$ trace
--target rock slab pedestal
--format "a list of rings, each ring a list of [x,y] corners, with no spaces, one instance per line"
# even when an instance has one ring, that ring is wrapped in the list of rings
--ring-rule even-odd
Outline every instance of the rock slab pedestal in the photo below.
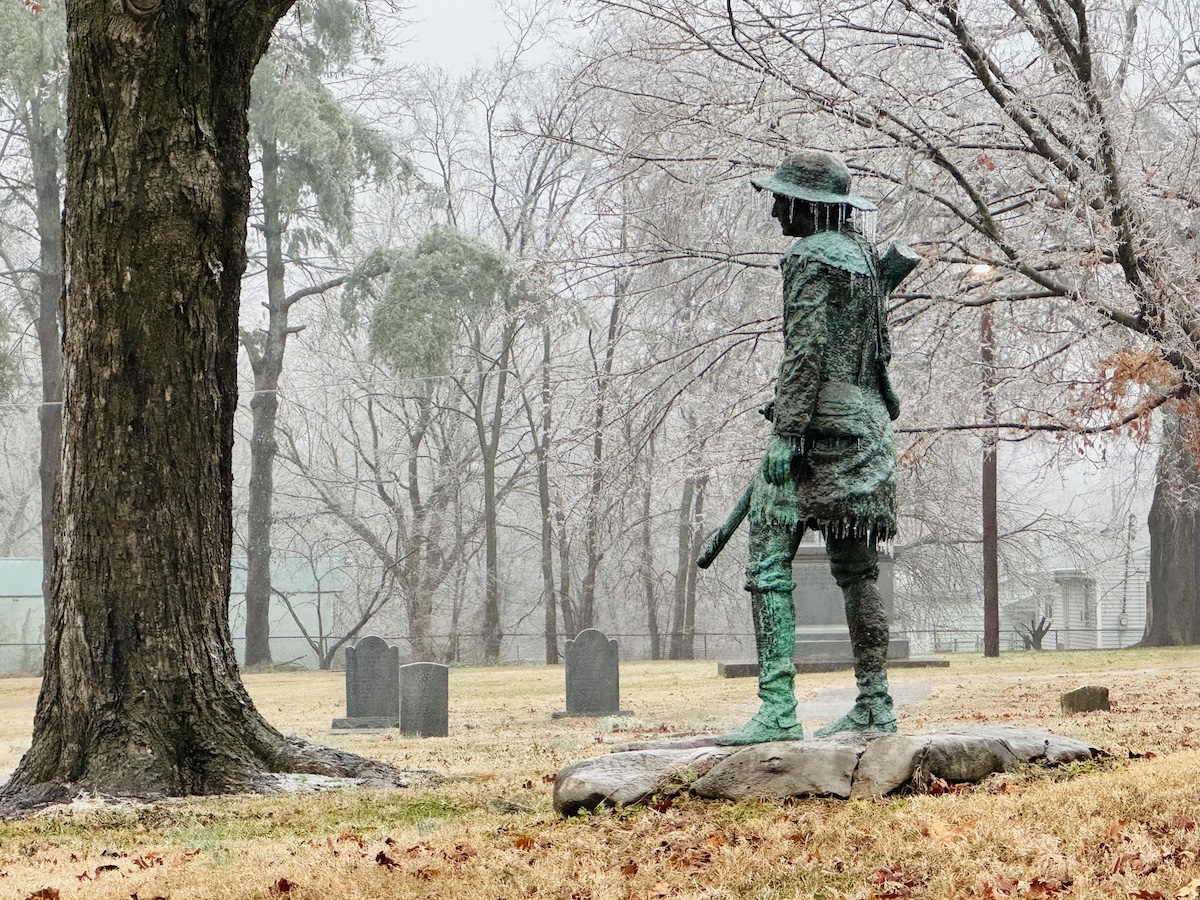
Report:
[[[553,804],[560,815],[569,816],[605,805],[620,807],[640,803],[658,795],[686,792],[707,799],[730,799],[832,797],[847,799],[881,797],[908,785],[921,789],[937,779],[952,783],[976,783],[992,773],[1011,771],[1024,764],[1052,766],[1101,756],[1104,752],[1089,743],[1048,733],[1005,726],[983,726],[914,734],[836,735],[832,738],[726,747],[712,745],[713,736],[634,746],[605,756],[574,763],[557,774]]]

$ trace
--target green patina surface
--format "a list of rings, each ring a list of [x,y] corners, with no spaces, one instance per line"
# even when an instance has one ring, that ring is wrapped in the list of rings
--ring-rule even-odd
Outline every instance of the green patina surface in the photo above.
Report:
[[[867,240],[847,222],[844,207],[813,209],[806,225],[797,228],[796,210],[777,212],[786,233],[801,234],[782,259],[784,348],[773,401],[763,411],[774,427],[759,471],[734,515],[711,541],[700,561],[706,567],[745,514],[751,527],[745,585],[751,596],[758,651],[760,709],[744,727],[720,739],[725,745],[802,739],[793,686],[795,618],[791,566],[799,541],[808,528],[824,534],[834,576],[844,593],[859,694],[850,712],[816,732],[819,737],[845,731],[897,730],[886,672],[888,629],[883,602],[875,583],[878,576],[876,545],[895,536],[896,453],[892,421],[899,416],[899,401],[887,375],[891,354],[885,307],[887,295],[919,261],[908,249],[892,247],[882,260]],[[848,196],[849,178],[840,161],[817,151],[804,151],[787,159],[773,177],[755,185],[792,197],[825,202],[804,179],[822,177],[822,192]]]
[[[878,274],[880,260],[866,241],[857,233],[824,231],[796,241],[783,259],[784,348],[772,411],[774,434],[796,449],[788,482],[772,484],[760,476],[755,485],[749,514],[751,519],[790,525],[798,523],[834,536],[856,535],[884,541],[895,535],[896,454],[890,414],[884,398],[891,390],[886,371],[891,352],[883,308],[886,296]]]

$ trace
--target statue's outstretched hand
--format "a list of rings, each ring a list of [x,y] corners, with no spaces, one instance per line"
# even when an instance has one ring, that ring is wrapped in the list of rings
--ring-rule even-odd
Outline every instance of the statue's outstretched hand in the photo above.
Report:
[[[768,483],[775,485],[782,485],[789,482],[794,448],[789,442],[773,434],[769,439],[762,463],[762,473]]]

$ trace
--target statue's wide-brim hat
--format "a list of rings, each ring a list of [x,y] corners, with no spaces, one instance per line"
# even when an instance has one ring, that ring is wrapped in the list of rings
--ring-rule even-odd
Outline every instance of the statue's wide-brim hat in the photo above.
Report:
[[[848,169],[842,161],[832,154],[817,150],[803,150],[787,156],[771,176],[749,179],[755,188],[777,194],[814,203],[831,204],[845,204],[864,211],[876,210],[876,206],[868,200],[849,194],[851,177]]]

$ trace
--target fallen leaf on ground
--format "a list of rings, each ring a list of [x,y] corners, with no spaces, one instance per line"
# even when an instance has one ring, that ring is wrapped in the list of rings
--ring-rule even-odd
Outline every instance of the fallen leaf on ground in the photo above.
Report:
[[[878,887],[872,889],[869,896],[878,900],[901,900],[912,896],[912,888],[916,886],[916,882],[908,877],[901,868],[882,867],[871,876],[870,882]]]
[[[921,829],[921,835],[930,838],[933,843],[940,846],[950,846],[974,827],[974,820],[970,820],[959,825],[952,826],[935,819]]]
[[[985,881],[983,888],[983,896],[989,900],[1006,900],[1017,895],[1019,883],[1016,879],[1006,878],[1001,878],[995,881]]]
[[[1024,896],[1032,900],[1049,900],[1058,896],[1071,887],[1072,882],[1069,878],[1065,881],[1054,878],[1034,878],[1030,883],[1028,891]]]

